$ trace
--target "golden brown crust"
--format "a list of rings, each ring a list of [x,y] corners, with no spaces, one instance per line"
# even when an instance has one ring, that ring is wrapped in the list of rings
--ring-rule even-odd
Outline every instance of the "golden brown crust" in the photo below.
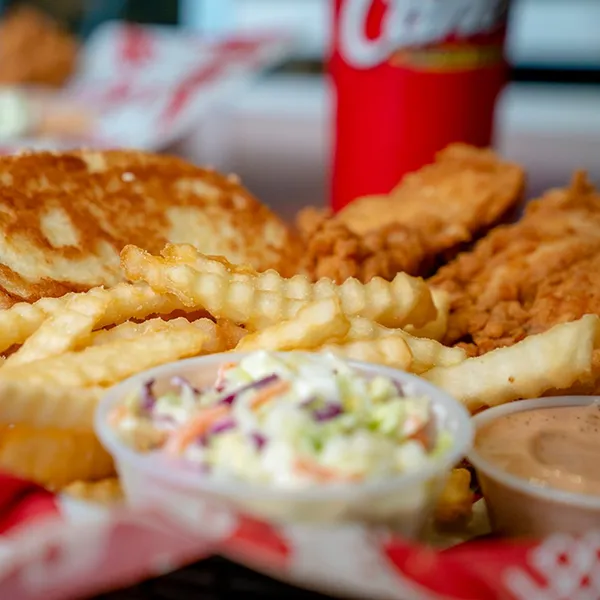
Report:
[[[79,479],[95,480],[104,479],[116,475],[112,459],[97,439],[92,431],[66,430],[47,427],[38,428],[16,423],[16,425],[0,425],[0,470],[54,489],[59,489]]]
[[[112,285],[121,279],[118,253],[129,242],[153,252],[159,252],[167,242],[189,242],[207,254],[222,254],[233,262],[247,263],[259,270],[274,268],[285,274],[295,272],[294,260],[298,254],[298,243],[289,230],[276,216],[243,188],[235,177],[227,177],[212,170],[199,168],[177,158],[124,150],[103,152],[86,151],[63,153],[38,152],[0,158],[0,305],[6,307],[20,300],[33,301],[44,296],[59,296],[69,291],[81,291],[97,285]]]
[[[558,323],[575,320],[588,313],[600,314],[600,204],[600,195],[587,181],[583,173],[577,173],[568,189],[549,191],[540,199],[531,203],[522,220],[514,225],[499,227],[476,245],[472,252],[462,254],[456,260],[440,270],[429,282],[451,293],[451,307],[446,343],[465,342],[471,354],[481,354],[498,347],[510,345],[529,335],[542,332]]]
[[[341,222],[325,214],[306,213],[300,217],[299,227],[303,232],[306,242],[306,247],[302,257],[300,269],[316,280],[326,277],[342,284],[350,276],[366,283],[376,276],[391,280],[399,271],[414,275],[420,274],[426,257],[426,252],[420,234],[396,223],[361,236],[353,232]]]
[[[61,490],[61,492],[82,501],[105,505],[114,505],[124,501],[124,494],[118,478],[114,477],[94,482],[84,481],[80,480],[72,483]]]
[[[439,259],[448,259],[460,248],[499,223],[522,199],[525,179],[523,169],[517,165],[502,161],[490,150],[483,150],[461,144],[454,144],[439,153],[434,163],[406,176],[389,195],[359,198],[332,217],[309,208],[300,214],[297,223],[308,249],[302,266],[313,278],[325,275],[341,278],[351,275],[364,280],[376,275],[389,278],[401,270],[416,275],[428,275]]]
[[[387,197],[376,196],[357,200],[339,212],[339,218],[353,231],[362,234],[394,222],[413,228],[419,228],[433,251],[440,251],[460,242],[470,241],[474,233],[496,223],[504,213],[522,199],[525,180],[524,171],[519,165],[503,161],[491,150],[477,148],[463,144],[452,144],[436,155],[435,162],[405,176]]]

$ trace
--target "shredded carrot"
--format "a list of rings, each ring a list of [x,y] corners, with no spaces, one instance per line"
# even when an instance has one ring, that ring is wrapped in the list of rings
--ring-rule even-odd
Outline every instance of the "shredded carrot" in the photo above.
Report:
[[[427,450],[431,449],[432,445],[432,441],[430,438],[428,428],[426,423],[418,430],[408,437],[408,439],[416,441],[420,443]]]
[[[231,362],[227,362],[220,365],[220,366],[217,372],[217,376],[215,384],[215,387],[221,386],[224,380],[226,371],[227,371],[237,366],[237,363]]]
[[[277,381],[261,390],[257,393],[251,401],[251,408],[256,409],[268,402],[277,396],[284,393],[290,389],[290,384],[286,381]]]
[[[114,408],[110,413],[108,417],[109,424],[114,427],[118,425],[121,420],[125,418],[127,414],[127,409],[123,404]]]
[[[346,481],[348,482],[361,480],[359,476],[342,474],[332,469],[320,465],[304,457],[296,459],[294,465],[294,469],[300,473],[308,475],[321,482],[334,481]]]
[[[218,405],[204,410],[193,418],[190,422],[174,432],[170,437],[165,447],[165,451],[170,454],[180,454],[193,440],[202,435],[218,420],[228,415],[230,411],[230,407],[226,405]]]
[[[418,431],[423,425],[420,424],[420,419],[418,419],[414,416],[409,416],[404,423],[404,431],[411,431],[409,430],[415,429],[415,431]],[[417,427],[417,429],[414,428]]]

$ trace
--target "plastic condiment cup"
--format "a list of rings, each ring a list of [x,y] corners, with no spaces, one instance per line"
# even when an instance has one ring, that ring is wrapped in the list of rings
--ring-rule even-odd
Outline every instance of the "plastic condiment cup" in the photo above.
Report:
[[[580,534],[600,526],[600,497],[569,492],[532,483],[525,479],[508,473],[481,456],[475,445],[467,457],[476,470],[488,510],[491,525],[494,531],[501,535],[513,537],[531,537],[540,538],[556,532]],[[477,431],[505,415],[537,409],[577,406],[585,406],[600,401],[600,397],[580,396],[564,396],[518,401],[485,410],[474,417],[473,422]]]
[[[156,392],[160,394],[171,388],[170,380],[177,375],[185,377],[196,386],[213,385],[219,365],[225,362],[238,362],[246,353],[229,353],[193,358],[161,366],[137,375],[110,389],[99,404],[95,421],[96,431],[102,443],[114,458],[128,502],[133,505],[158,505],[179,515],[198,515],[206,504],[226,506],[249,515],[266,518],[275,522],[308,522],[312,523],[365,522],[389,526],[406,536],[413,537],[419,533],[430,514],[450,469],[462,459],[472,443],[473,430],[469,414],[461,404],[434,386],[420,378],[400,371],[371,364],[349,361],[351,366],[368,377],[381,375],[411,386],[413,392],[430,397],[437,427],[449,432],[453,440],[450,448],[441,456],[434,459],[431,464],[417,472],[364,483],[345,483],[291,490],[214,477],[194,471],[175,461],[166,464],[156,453],[140,453],[123,443],[108,422],[108,415],[132,390],[139,389],[143,382],[154,378]]]

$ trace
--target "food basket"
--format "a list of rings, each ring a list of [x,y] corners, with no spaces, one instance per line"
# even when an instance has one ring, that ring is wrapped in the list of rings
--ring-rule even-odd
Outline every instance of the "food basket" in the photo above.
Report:
[[[84,597],[122,587],[175,570],[200,559],[217,554],[287,582],[342,597],[420,599],[584,600],[600,598],[600,530],[577,538],[558,534],[542,541],[506,542],[489,538],[469,541],[442,550],[403,541],[386,533],[357,526],[314,527],[294,526],[278,527],[212,506],[192,523],[151,510],[99,509],[50,493],[34,485],[5,475],[0,479],[1,502],[0,588],[2,597],[24,600]]]

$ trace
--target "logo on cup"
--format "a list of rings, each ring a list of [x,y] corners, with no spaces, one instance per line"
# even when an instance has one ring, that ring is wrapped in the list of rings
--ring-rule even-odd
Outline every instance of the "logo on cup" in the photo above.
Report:
[[[495,32],[504,22],[509,0],[341,0],[339,32],[339,52],[346,63],[355,68],[368,69],[388,61],[393,56],[407,59],[407,49],[422,49],[446,42],[456,44],[460,41]],[[372,16],[372,10],[381,13],[378,37],[367,36],[367,22]],[[466,57],[464,47],[462,57]]]

